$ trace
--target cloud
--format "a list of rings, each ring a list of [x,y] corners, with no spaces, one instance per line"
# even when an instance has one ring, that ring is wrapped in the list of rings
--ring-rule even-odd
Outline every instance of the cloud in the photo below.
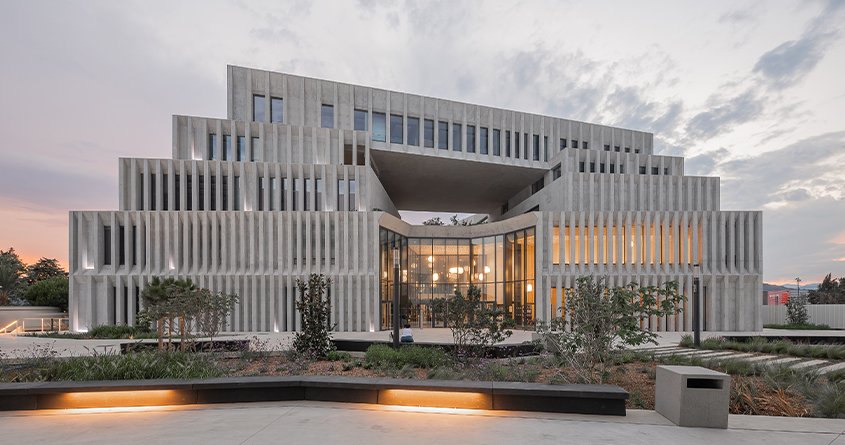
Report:
[[[760,117],[764,110],[765,99],[760,97],[752,87],[735,96],[726,98],[717,94],[708,99],[708,111],[700,112],[690,119],[686,126],[687,135],[692,141],[699,140],[707,140],[719,135],[730,131],[737,126],[748,122]]]
[[[729,156],[730,152],[725,148],[719,148],[718,150],[705,152],[699,154],[685,159],[685,175],[702,176],[711,176],[715,173],[715,169],[718,163]]]
[[[843,35],[841,29],[843,18],[841,13],[845,4],[840,0],[833,0],[828,2],[820,14],[811,21],[799,39],[784,42],[761,56],[754,66],[753,72],[760,74],[777,88],[782,88],[796,84],[815,68],[825,55],[827,49]]]
[[[723,207],[726,203],[734,208],[760,208],[766,205],[783,201],[791,201],[828,198],[842,201],[840,205],[845,204],[845,176],[841,175],[839,168],[845,161],[845,131],[838,131],[806,138],[782,148],[751,157],[720,162],[715,170],[723,177]]]

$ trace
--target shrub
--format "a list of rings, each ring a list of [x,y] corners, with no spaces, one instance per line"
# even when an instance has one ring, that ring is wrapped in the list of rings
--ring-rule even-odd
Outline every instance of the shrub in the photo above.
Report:
[[[366,361],[373,366],[385,369],[398,369],[409,365],[414,367],[430,369],[445,365],[448,361],[448,356],[441,349],[437,348],[414,345],[404,346],[397,350],[389,346],[381,344],[376,344],[369,347],[366,353]]]
[[[824,324],[802,323],[804,324],[770,324],[764,325],[764,328],[775,329],[798,330],[829,330],[832,328],[828,325]]]
[[[694,346],[694,340],[692,336],[688,334],[684,334],[679,342],[679,346],[688,348]]]
[[[708,338],[701,341],[701,348],[704,349],[713,350],[722,349],[723,343],[723,339],[719,338]]]
[[[99,355],[79,357],[53,361],[47,368],[42,371],[42,379],[50,381],[128,380],[153,379],[187,379],[216,377],[222,375],[213,362],[201,355],[178,352],[143,352],[123,355]]]
[[[656,333],[648,329],[644,322],[652,317],[667,317],[681,312],[685,297],[679,294],[677,282],[669,282],[661,287],[640,287],[635,282],[624,287],[608,288],[606,278],[595,279],[591,276],[577,278],[575,291],[566,299],[565,312],[571,314],[570,321],[558,316],[547,325],[541,324],[538,329],[546,349],[567,361],[579,375],[579,380],[594,383],[602,383],[606,374],[606,369],[626,347],[637,346],[650,342],[656,344]]]
[[[68,307],[68,278],[64,276],[58,276],[39,281],[33,284],[26,289],[25,298],[31,305],[40,306],[53,306],[58,307],[63,311],[67,311]]]
[[[297,286],[300,296],[296,304],[296,308],[301,315],[301,330],[297,331],[293,343],[293,348],[297,351],[315,358],[326,357],[329,352],[334,350],[335,346],[331,339],[329,322],[330,302],[326,295],[330,280],[321,274],[311,274],[309,281],[297,280]]]
[[[454,352],[457,357],[466,358],[480,357],[486,348],[509,338],[512,334],[513,321],[509,318],[504,310],[487,305],[481,298],[481,289],[471,284],[465,296],[457,287],[452,298],[438,298],[432,300],[432,311],[436,314],[441,314],[453,334]]]
[[[150,332],[149,329],[126,325],[101,325],[93,328],[89,331],[88,336],[95,339],[122,339],[138,337],[143,337]]]
[[[789,298],[786,304],[787,312],[787,324],[796,325],[803,325],[809,323],[809,316],[805,304],[804,297],[797,296],[793,298]]]
[[[348,352],[336,351],[329,351],[326,356],[327,360],[332,361],[350,361],[352,357]]]

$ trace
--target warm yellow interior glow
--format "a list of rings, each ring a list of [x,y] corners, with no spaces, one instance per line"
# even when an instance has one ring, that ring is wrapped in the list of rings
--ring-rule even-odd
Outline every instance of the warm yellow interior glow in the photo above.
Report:
[[[142,390],[138,391],[106,391],[65,393],[58,396],[55,408],[97,408],[120,407],[155,406],[176,405],[189,403],[184,394],[174,390]]]
[[[418,390],[390,389],[379,391],[378,404],[438,408],[486,409],[492,409],[492,401],[489,395],[480,393]]]

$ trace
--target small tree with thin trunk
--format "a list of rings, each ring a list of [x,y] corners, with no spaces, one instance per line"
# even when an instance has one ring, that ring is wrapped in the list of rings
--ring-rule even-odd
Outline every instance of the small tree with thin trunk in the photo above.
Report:
[[[787,311],[787,323],[790,324],[801,325],[809,323],[809,316],[803,297],[797,295],[794,297],[790,297],[787,301],[786,307]]]
[[[440,298],[432,301],[432,310],[442,315],[452,333],[456,357],[460,359],[470,359],[482,356],[486,348],[509,338],[512,334],[513,321],[507,316],[506,312],[491,305],[486,304],[481,298],[481,291],[477,286],[470,285],[465,296],[460,290],[456,289],[452,298]]]
[[[330,303],[327,297],[327,290],[331,280],[320,274],[311,274],[309,281],[297,280],[297,286],[299,293],[299,298],[296,304],[296,308],[299,313],[302,328],[294,335],[293,348],[298,352],[306,354],[314,358],[322,358],[335,348],[331,338],[330,330],[334,327],[329,326]]]
[[[579,381],[590,383],[602,383],[606,377],[607,366],[615,362],[619,354],[627,347],[640,345],[650,342],[655,343],[656,333],[648,328],[648,320],[671,316],[682,311],[682,303],[686,298],[679,294],[677,283],[669,282],[661,286],[641,287],[634,282],[624,287],[608,288],[604,278],[598,279],[587,276],[578,278],[573,292],[567,296],[562,316],[555,317],[549,324],[539,324],[537,329],[541,336],[545,348],[573,368]]]

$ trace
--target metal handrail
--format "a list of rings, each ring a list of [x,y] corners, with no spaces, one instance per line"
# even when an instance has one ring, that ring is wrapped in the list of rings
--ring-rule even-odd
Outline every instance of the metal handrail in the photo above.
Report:
[[[8,324],[0,329],[0,334],[12,334],[17,333],[17,332],[20,328],[19,324],[19,320],[14,320]],[[11,328],[14,327],[14,329]]]
[[[44,317],[42,318],[26,318],[14,320],[0,329],[0,334],[15,334],[29,332],[61,332],[69,330],[69,318],[65,317]]]

